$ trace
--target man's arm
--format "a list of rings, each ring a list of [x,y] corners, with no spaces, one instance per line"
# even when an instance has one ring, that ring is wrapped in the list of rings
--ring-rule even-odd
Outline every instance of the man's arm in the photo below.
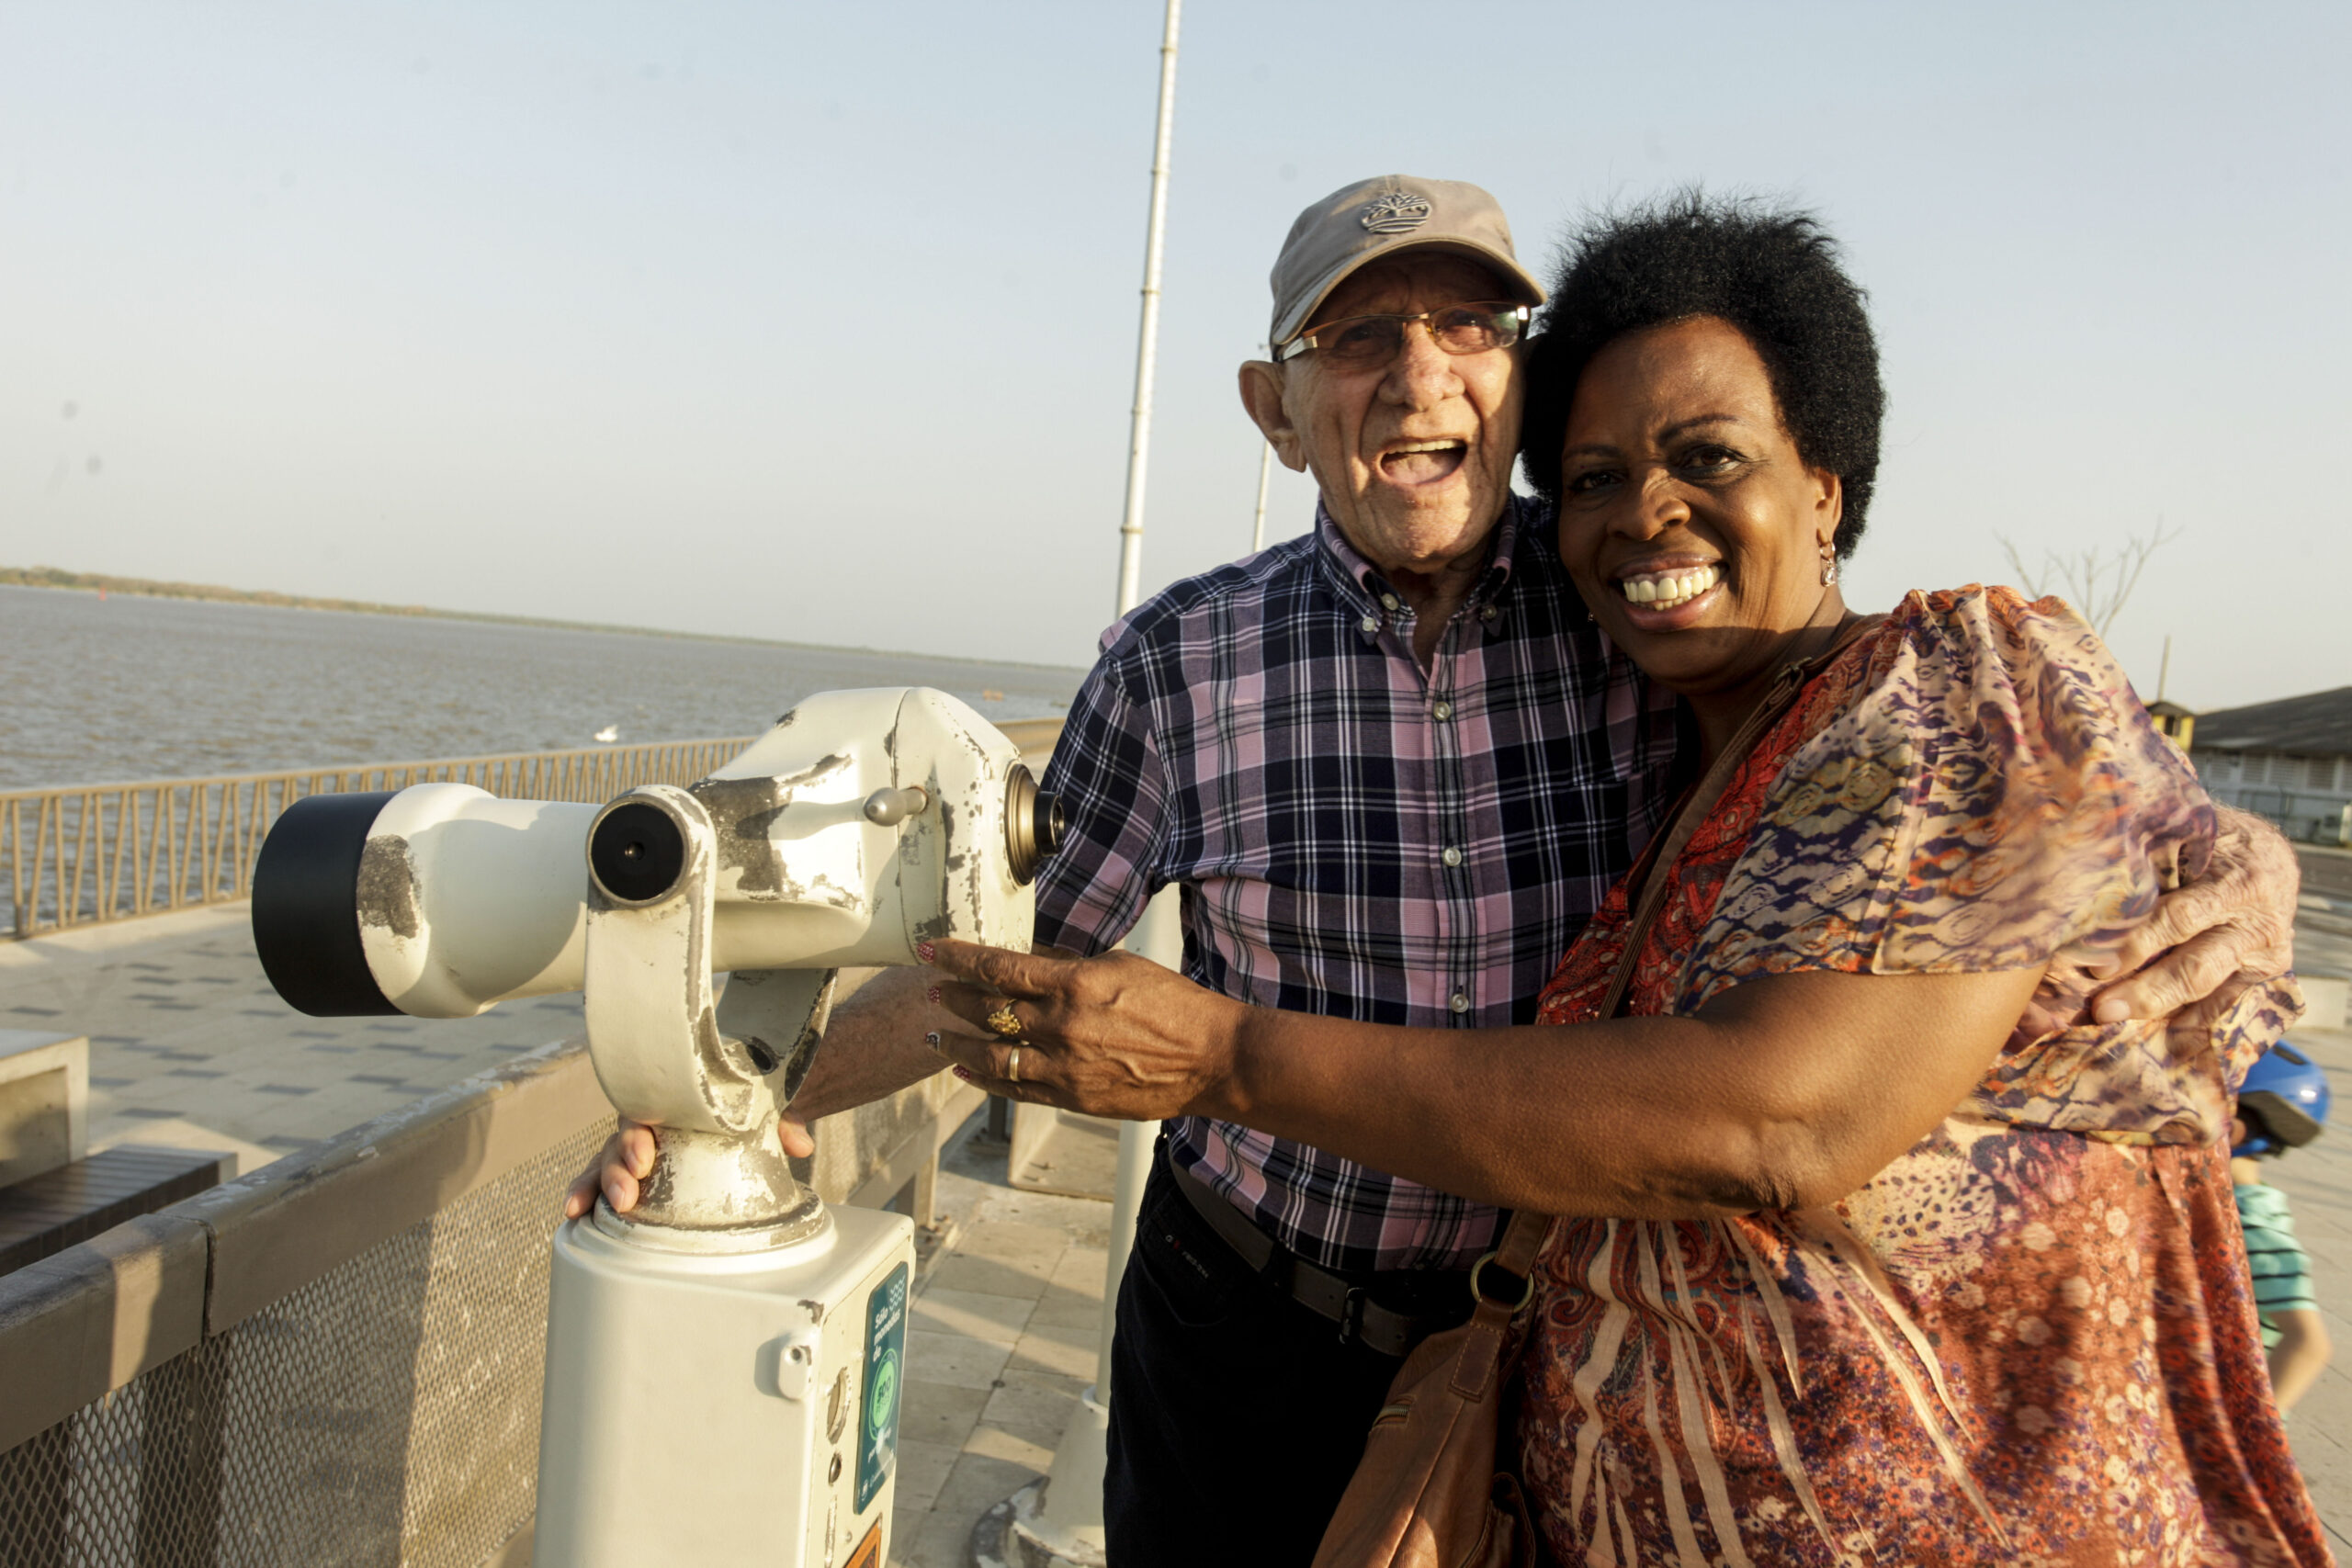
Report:
[[[807,1127],[812,1121],[886,1097],[931,1077],[945,1064],[923,1039],[943,1016],[926,996],[936,982],[928,971],[910,968],[888,968],[835,1007],[810,1069],[780,1124],[780,1139],[786,1154],[804,1158],[815,1151]],[[568,1219],[588,1213],[600,1190],[616,1213],[627,1213],[637,1203],[642,1180],[651,1172],[656,1150],[650,1128],[622,1117],[616,1132],[568,1190],[564,1213]]]
[[[2132,932],[2115,956],[2110,979],[2093,998],[2093,1015],[2099,1023],[2174,1014],[2208,1022],[2224,1014],[2248,988],[2285,974],[2292,967],[2292,934],[2300,886],[2300,864],[2284,837],[2264,818],[2233,808],[2218,807],[2219,830],[2206,875],[2163,897],[2154,916]]]

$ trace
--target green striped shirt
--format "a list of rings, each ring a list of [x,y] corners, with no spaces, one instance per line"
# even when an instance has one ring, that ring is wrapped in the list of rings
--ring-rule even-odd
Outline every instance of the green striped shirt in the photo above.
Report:
[[[2281,1336],[2275,1314],[2296,1309],[2317,1310],[2318,1303],[2312,1294],[2309,1258],[2297,1239],[2286,1193],[2267,1184],[2238,1184],[2233,1190],[2244,1233],[2266,1348],[2276,1345]]]

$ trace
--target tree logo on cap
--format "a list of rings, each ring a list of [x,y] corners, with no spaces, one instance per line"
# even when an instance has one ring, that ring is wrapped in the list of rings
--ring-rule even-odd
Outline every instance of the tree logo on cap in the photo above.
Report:
[[[1431,217],[1431,203],[1425,197],[1393,189],[1378,197],[1365,209],[1361,219],[1362,226],[1371,232],[1381,234],[1406,232],[1421,226]]]

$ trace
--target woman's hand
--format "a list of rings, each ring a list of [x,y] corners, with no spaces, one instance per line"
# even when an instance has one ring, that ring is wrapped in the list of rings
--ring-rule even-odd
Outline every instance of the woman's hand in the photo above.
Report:
[[[938,1005],[970,1027],[970,1032],[939,1032],[933,1043],[963,1077],[993,1094],[1120,1119],[1150,1120],[1190,1112],[1231,1113],[1240,1022],[1248,1009],[1142,957],[1116,951],[1087,960],[1049,949],[1027,954],[943,939],[933,946],[933,963],[946,979],[935,987]],[[1009,1005],[1023,1032],[1017,1040],[998,1036],[985,1021]]]

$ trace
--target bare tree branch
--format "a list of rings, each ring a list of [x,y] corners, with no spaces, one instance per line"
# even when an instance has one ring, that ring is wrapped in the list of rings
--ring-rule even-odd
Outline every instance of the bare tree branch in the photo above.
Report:
[[[2150,558],[2159,548],[2179,537],[2180,530],[2166,531],[2160,517],[2155,531],[2146,537],[2132,534],[2111,559],[2098,547],[2069,556],[2045,551],[2041,574],[2030,571],[2013,540],[1996,534],[2020,587],[2030,597],[2041,598],[2052,582],[2105,639],[2132,595]]]
[[[2046,595],[2036,575],[2027,568],[2015,543],[2006,536],[1996,534],[2019,586],[2029,599],[2039,600]]]

